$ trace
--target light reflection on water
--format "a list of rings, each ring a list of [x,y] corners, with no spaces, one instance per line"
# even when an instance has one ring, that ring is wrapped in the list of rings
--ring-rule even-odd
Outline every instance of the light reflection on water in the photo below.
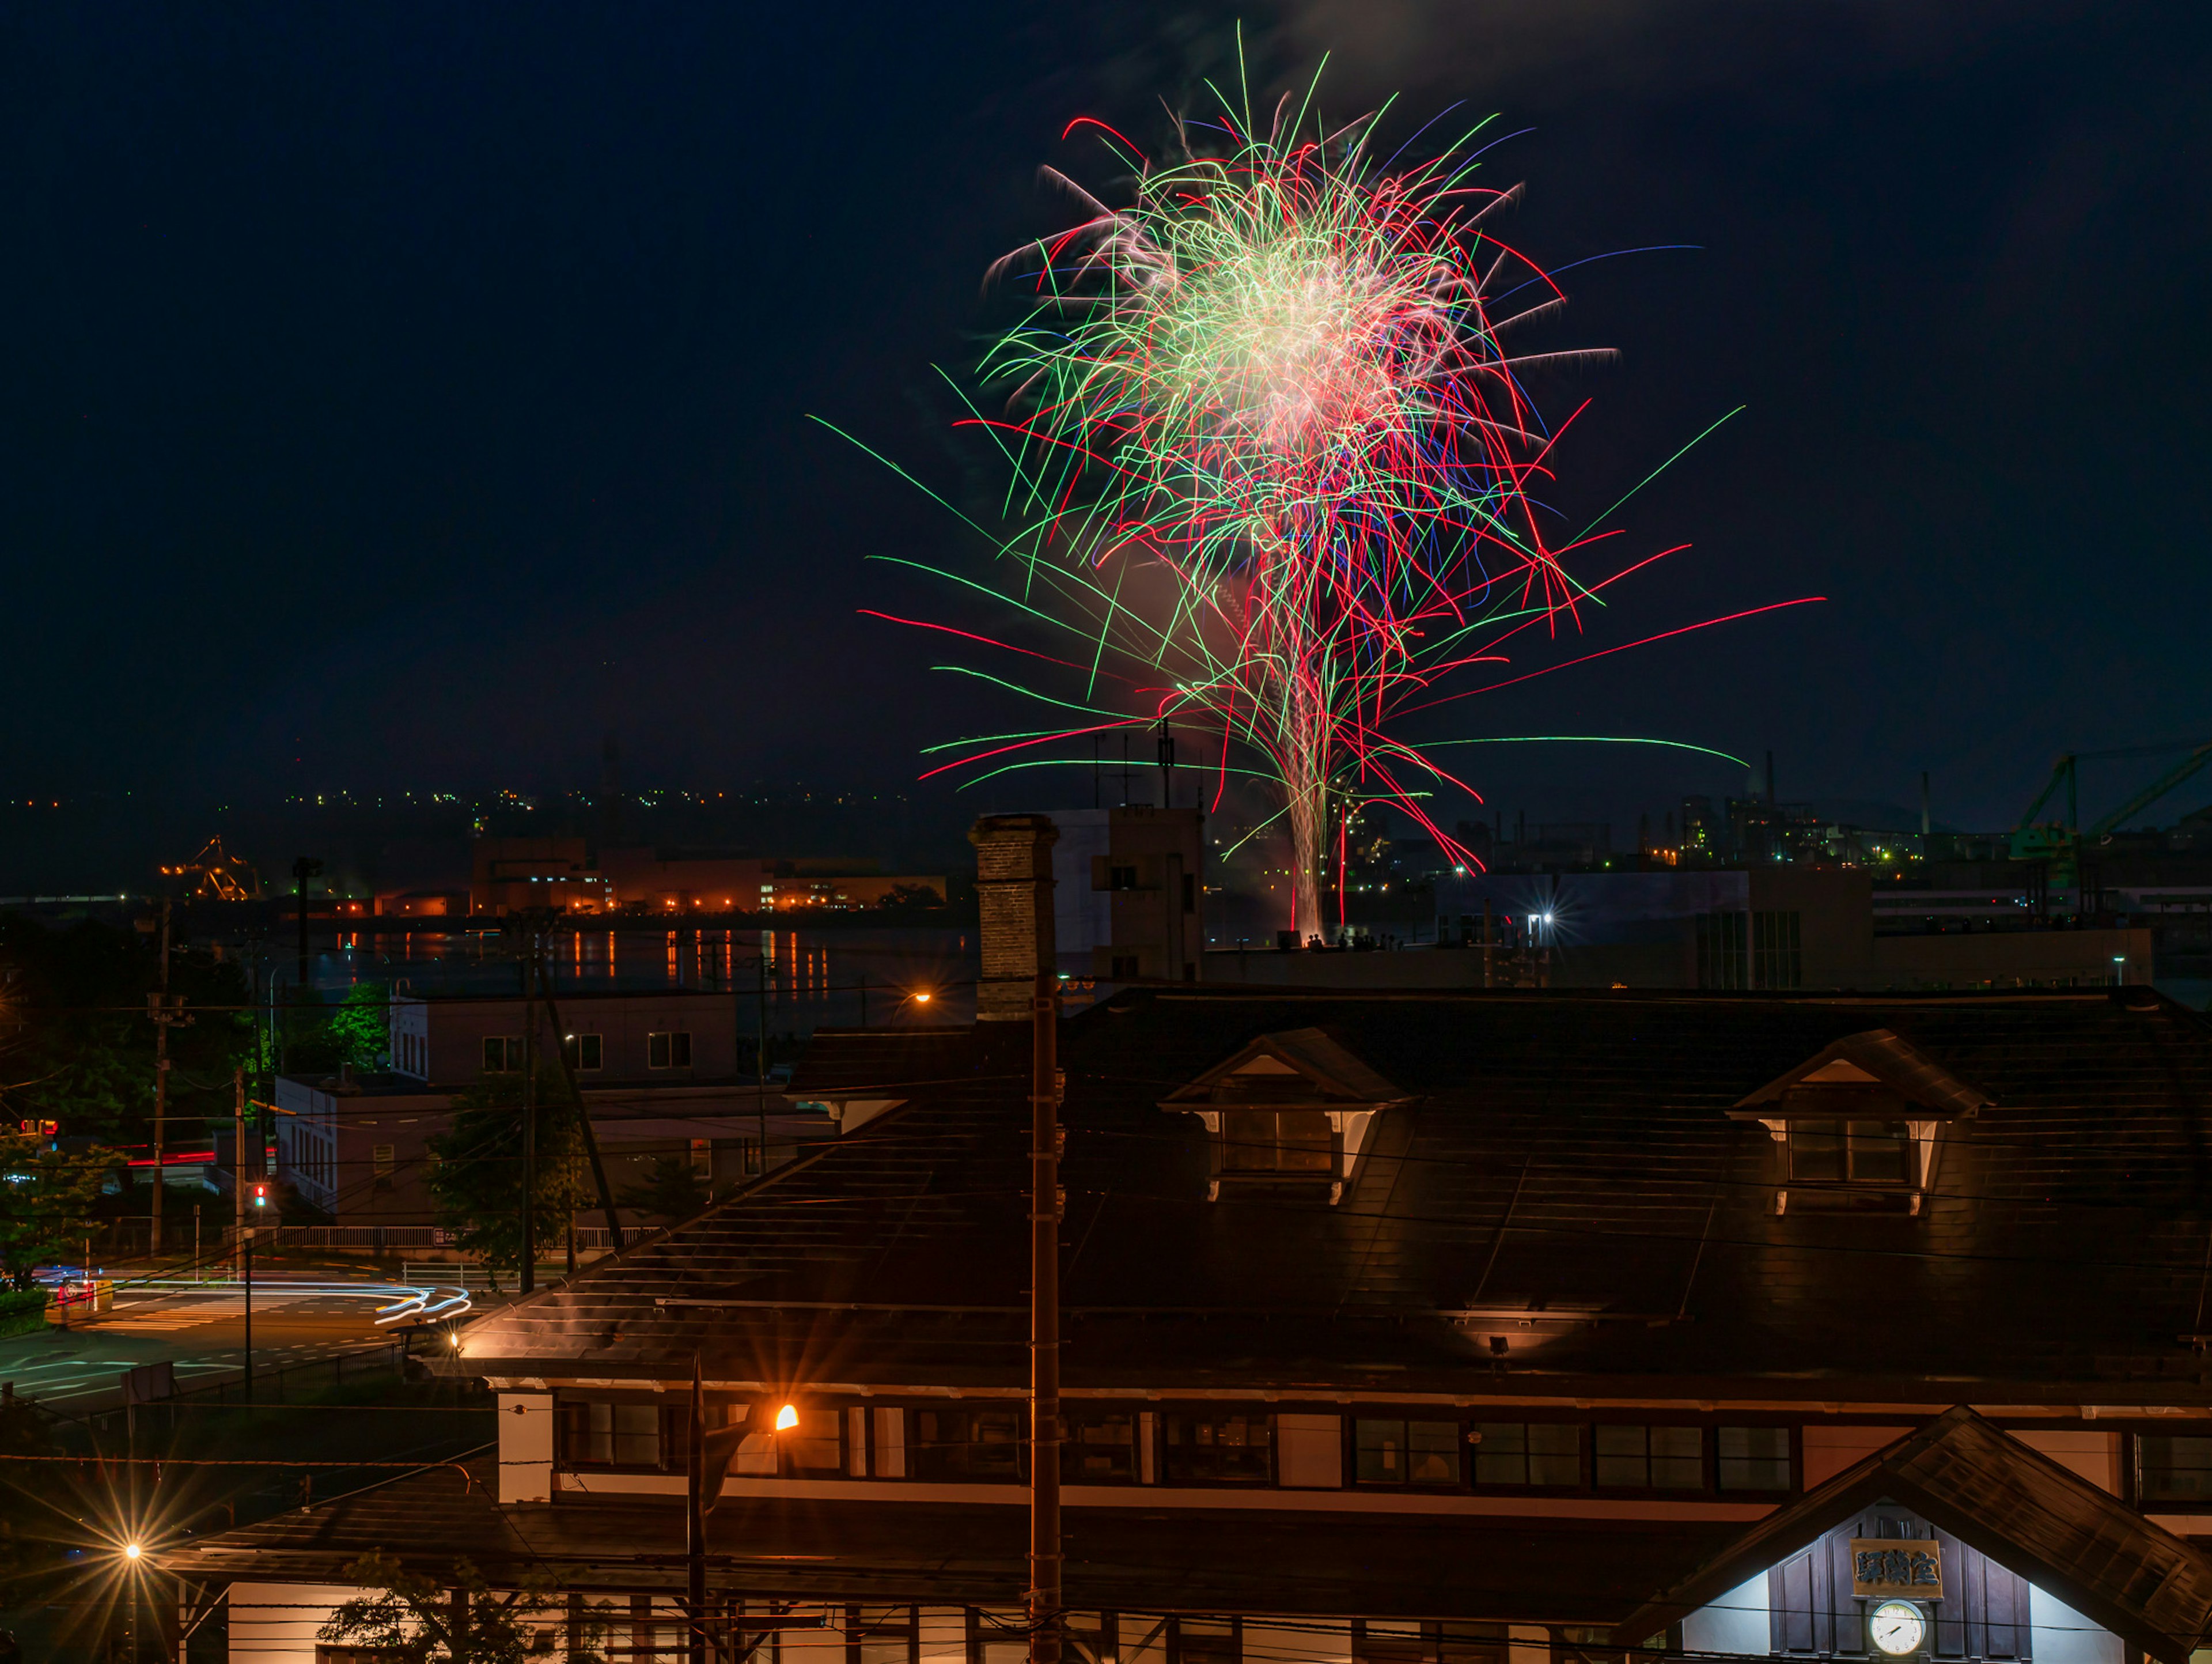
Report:
[[[978,960],[975,932],[957,928],[913,927],[776,930],[624,927],[553,937],[554,995],[677,987],[728,992],[752,1012],[764,999],[771,1032],[804,1034],[821,1026],[964,1023],[972,1021]],[[390,980],[400,992],[495,995],[519,992],[518,938],[495,931],[396,933],[365,930],[339,934],[336,949],[315,955],[312,980],[325,990],[339,990],[358,981]]]

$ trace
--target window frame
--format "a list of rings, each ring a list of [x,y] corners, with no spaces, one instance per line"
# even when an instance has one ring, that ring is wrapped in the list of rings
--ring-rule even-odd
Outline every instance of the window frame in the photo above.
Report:
[[[2140,1511],[2188,1515],[2212,1513],[2212,1489],[2197,1497],[2150,1494],[2145,1484],[2144,1440],[2196,1439],[2212,1445],[2212,1435],[2196,1432],[2179,1432],[2160,1429],[2130,1430],[2127,1435],[2124,1466],[2124,1481],[2127,1500]],[[2207,1472],[2212,1472],[2212,1463],[2208,1463]]]
[[[1468,1491],[1472,1483],[1474,1447],[1468,1440],[1471,1418],[1464,1410],[1447,1416],[1426,1406],[1352,1406],[1343,1412],[1345,1446],[1342,1469],[1346,1490],[1371,1490],[1382,1494],[1429,1495]],[[1407,1478],[1401,1479],[1370,1478],[1361,1476],[1359,1429],[1363,1423],[1395,1423],[1403,1429],[1418,1423],[1453,1428],[1457,1475],[1449,1481],[1418,1481],[1410,1476],[1412,1446],[1410,1434],[1401,1435],[1408,1467]]]
[[[683,1472],[688,1457],[689,1405],[672,1405],[655,1395],[629,1393],[557,1393],[555,1399],[555,1435],[554,1466],[556,1472],[589,1475],[626,1474],[663,1474]],[[654,1433],[656,1456],[654,1463],[578,1461],[572,1448],[571,1415],[599,1405],[615,1408],[647,1408],[656,1412]],[[611,1425],[610,1440],[615,1436]]]
[[[986,1402],[927,1402],[897,1406],[902,1416],[902,1459],[905,1472],[899,1483],[1027,1485],[1029,1478],[1029,1434],[1026,1405],[997,1400]],[[971,1435],[960,1441],[923,1441],[916,1417],[921,1414],[1003,1415],[1012,1417],[1017,1436],[1008,1443],[1016,1454],[1012,1472],[922,1472],[931,1462],[926,1453],[957,1448],[971,1452],[980,1446],[1000,1448],[997,1442],[979,1440]],[[871,1417],[869,1468],[874,1469],[874,1424]]]
[[[521,1066],[521,1037],[514,1035],[486,1035],[482,1038],[482,1072],[488,1074],[507,1074],[520,1072]],[[491,1062],[495,1046],[499,1048],[502,1061],[496,1065]]]
[[[1156,1407],[1155,1456],[1158,1485],[1164,1488],[1249,1490],[1280,1489],[1278,1430],[1275,1421],[1279,1405],[1263,1405],[1249,1408],[1222,1405],[1162,1405]],[[1173,1452],[1199,1448],[1195,1444],[1178,1445],[1170,1434],[1175,1423],[1200,1421],[1223,1422],[1233,1417],[1264,1423],[1267,1430],[1265,1476],[1220,1478],[1175,1472]],[[1215,1444],[1214,1450],[1233,1448]]]
[[[647,1066],[649,1070],[689,1070],[692,1067],[692,1032],[688,1030],[670,1030],[666,1031],[649,1031],[647,1037]],[[663,1055],[663,1062],[653,1061],[657,1042]]]

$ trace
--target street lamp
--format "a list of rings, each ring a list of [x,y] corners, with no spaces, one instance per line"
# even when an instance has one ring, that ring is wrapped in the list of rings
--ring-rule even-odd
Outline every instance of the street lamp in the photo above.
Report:
[[[794,1405],[787,1403],[778,1410],[775,1421],[775,1430],[779,1433],[793,1429],[798,1424],[799,1417]]]
[[[125,1545],[123,1551],[126,1560],[136,1563],[141,1559],[143,1552],[143,1545],[134,1539]]]

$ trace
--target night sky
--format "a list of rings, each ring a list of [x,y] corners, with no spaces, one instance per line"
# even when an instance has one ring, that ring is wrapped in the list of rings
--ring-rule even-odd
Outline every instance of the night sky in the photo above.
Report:
[[[965,503],[990,486],[931,368],[973,362],[989,261],[1060,218],[1035,174],[1048,161],[1106,189],[1113,172],[1095,143],[1059,137],[1079,113],[1146,136],[1234,66],[1233,9],[1005,5],[326,7],[286,4],[13,6],[1,12],[0,525],[15,624],[0,669],[9,733],[0,793],[130,789],[198,800],[315,789],[590,786],[611,725],[635,783],[897,787],[927,745],[1027,715],[928,671],[945,653],[855,608],[979,621],[946,593],[862,557],[982,561],[954,520],[805,417],[832,420]],[[1615,517],[1626,554],[1693,546],[1628,585],[1583,640],[1536,651],[1522,667],[1803,594],[1829,598],[1462,701],[1442,734],[1645,733],[1777,757],[1784,798],[1912,805],[1929,769],[1940,822],[2008,825],[2060,751],[2212,734],[2205,478],[2211,27],[2204,6],[1786,0],[1255,0],[1242,9],[1254,82],[1277,88],[1332,52],[1322,101],[1348,116],[1402,91],[1401,137],[1453,101],[1502,117],[1484,180],[1528,187],[1501,232],[1551,267],[1646,245],[1695,245],[1577,266],[1546,344],[1617,347],[1620,358],[1547,387],[1548,409],[1594,401],[1559,459],[1561,508],[1595,514],[1725,411],[1748,407]],[[1736,769],[1586,749],[1511,747],[1470,766],[1507,814],[1622,817],[1688,791],[1741,789]],[[2085,780],[2085,812],[2149,768],[2130,763]],[[1088,783],[970,796],[976,809],[1080,794]]]

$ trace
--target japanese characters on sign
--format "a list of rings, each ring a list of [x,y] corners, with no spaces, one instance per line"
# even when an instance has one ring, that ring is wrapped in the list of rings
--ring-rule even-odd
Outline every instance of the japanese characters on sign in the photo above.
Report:
[[[1943,1596],[1940,1543],[1935,1539],[1854,1539],[1850,1540],[1852,1594],[1863,1597],[1899,1597],[1939,1600]]]

